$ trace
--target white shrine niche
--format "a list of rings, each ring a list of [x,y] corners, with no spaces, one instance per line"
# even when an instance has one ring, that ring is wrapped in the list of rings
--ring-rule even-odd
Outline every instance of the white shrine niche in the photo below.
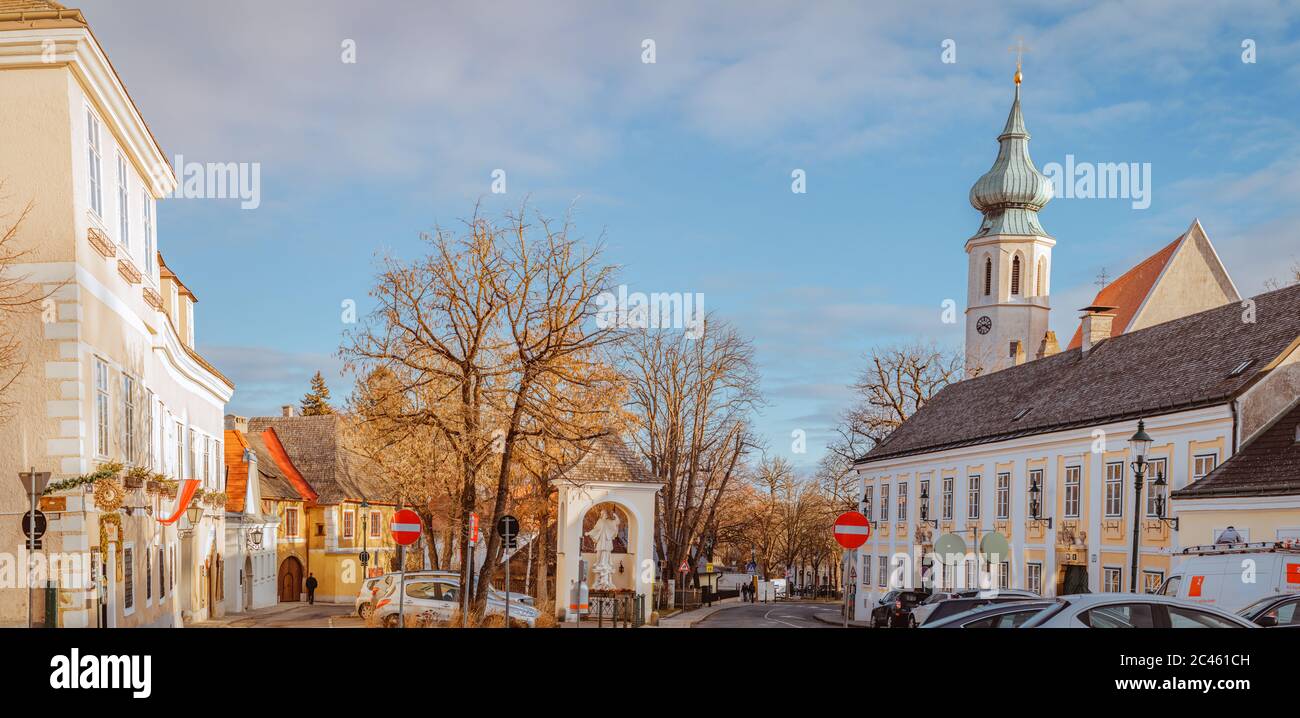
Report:
[[[643,620],[648,620],[651,612],[653,584],[655,575],[653,544],[655,496],[662,484],[642,481],[584,481],[580,483],[561,478],[552,482],[558,490],[556,581],[555,603],[558,617],[567,620],[575,620],[570,610],[570,591],[577,582],[579,561],[585,560],[588,567],[587,584],[589,591],[599,593],[595,587],[601,579],[607,579],[605,590],[645,596]]]

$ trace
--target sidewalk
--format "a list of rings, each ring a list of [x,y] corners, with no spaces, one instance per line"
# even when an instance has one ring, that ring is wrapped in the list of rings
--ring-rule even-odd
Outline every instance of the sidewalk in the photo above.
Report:
[[[689,628],[694,624],[723,609],[736,606],[744,605],[737,596],[716,601],[713,606],[706,606],[696,609],[675,614],[669,617],[660,619],[657,628]]]
[[[813,618],[821,622],[841,628],[844,624],[842,615],[830,616],[825,616],[821,614],[814,614]],[[851,628],[871,628],[868,621],[850,620],[847,625]]]

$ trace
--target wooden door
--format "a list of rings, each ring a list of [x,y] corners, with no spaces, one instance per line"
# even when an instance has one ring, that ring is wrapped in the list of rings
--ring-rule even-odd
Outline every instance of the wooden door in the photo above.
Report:
[[[301,562],[295,557],[289,556],[281,565],[278,578],[279,592],[279,602],[296,602],[300,600],[302,591],[303,569]]]

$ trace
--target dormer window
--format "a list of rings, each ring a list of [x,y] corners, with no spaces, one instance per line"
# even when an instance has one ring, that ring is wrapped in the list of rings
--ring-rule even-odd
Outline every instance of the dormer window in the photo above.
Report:
[[[1020,294],[1021,261],[1019,256],[1015,256],[1013,259],[1011,273],[1011,295],[1015,296]]]

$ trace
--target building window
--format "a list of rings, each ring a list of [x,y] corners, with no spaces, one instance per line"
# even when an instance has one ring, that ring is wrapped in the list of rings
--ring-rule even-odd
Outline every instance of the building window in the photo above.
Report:
[[[954,513],[954,478],[950,477],[946,477],[942,479],[942,516],[943,520],[952,520]]]
[[[907,521],[908,499],[908,486],[907,482],[900,482],[898,485],[898,493],[897,497],[898,507],[897,521]]]
[[[989,296],[991,292],[992,264],[991,258],[986,258],[984,270],[984,283],[983,292],[984,296]]]
[[[878,585],[883,588],[888,585],[888,561],[887,556],[878,556]]]
[[[862,557],[862,565],[861,569],[862,583],[863,586],[870,586],[871,570],[871,558],[873,557],[869,554],[864,554]]]
[[[122,394],[121,441],[127,462],[132,464],[137,463],[137,453],[136,426],[137,418],[135,400],[135,394],[136,386],[133,378],[124,374],[122,378],[121,387]]]
[[[298,534],[298,512],[296,508],[287,508],[284,513],[285,525],[284,534],[288,537],[296,537]]]
[[[155,254],[154,247],[154,238],[153,205],[152,200],[147,191],[142,191],[142,216],[144,247],[144,264],[151,276],[154,269]]]
[[[154,407],[154,395],[152,391],[146,391],[144,398],[141,425],[144,430],[144,451],[146,466],[152,471],[157,471],[156,454],[154,443],[155,414]]]
[[[932,499],[929,494],[930,484],[930,480],[922,480],[919,484],[919,494],[918,501],[919,503],[918,510],[922,513],[918,514],[926,519],[934,518],[931,512],[932,506]],[[919,498],[923,496],[926,498]]]
[[[146,605],[150,605],[152,601],[152,580],[153,576],[152,563],[149,558],[149,555],[146,549],[146,558],[144,562],[146,569]]]
[[[1064,514],[1066,518],[1078,518],[1080,513],[1081,467],[1072,466],[1066,468],[1064,503]]]
[[[889,503],[890,485],[887,483],[882,483],[880,487],[880,498],[881,498],[879,519],[883,522],[889,520]]]
[[[980,519],[981,488],[980,487],[981,477],[977,475],[968,476],[968,519],[975,520]]]
[[[191,478],[198,479],[203,479],[197,459],[198,455],[196,441],[196,435],[194,429],[190,428],[187,435],[188,445],[188,465]],[[206,479],[203,484],[206,488]]]
[[[874,514],[873,510],[874,486],[870,485],[864,486],[864,492],[862,510],[863,515],[869,519]]]
[[[369,516],[369,522],[368,529],[370,538],[380,538],[382,535],[382,513],[377,510],[371,510]]]
[[[1103,592],[1112,593],[1117,593],[1122,591],[1122,573],[1120,568],[1114,567],[1105,567],[1103,570]]]
[[[1119,517],[1123,515],[1123,490],[1124,464],[1120,462],[1106,464],[1105,497],[1105,517]]]
[[[1020,295],[1020,287],[1021,265],[1020,257],[1018,255],[1013,258],[1011,274],[1011,295]]]
[[[964,587],[968,589],[978,589],[977,568],[975,562],[970,560],[963,561],[964,568],[965,580]]]
[[[1009,506],[1011,477],[1010,473],[1001,473],[997,475],[996,498],[996,518],[1001,519],[1005,519],[1009,518]]]
[[[124,604],[124,613],[129,613],[134,611],[134,550],[133,545],[128,544],[123,547]]]
[[[96,396],[96,455],[105,458],[109,456],[110,438],[110,413],[109,372],[107,364],[96,357],[94,367],[94,377]]]
[[[119,243],[129,251],[130,247],[128,177],[126,159],[118,152],[117,159],[118,199],[119,225]]]
[[[158,551],[158,562],[159,584],[160,589],[159,594],[160,603],[166,595],[167,584],[166,577],[165,562],[166,550],[161,546]]]
[[[1033,592],[1042,596],[1041,578],[1042,568],[1042,563],[1026,563],[1025,589]]]
[[[1044,296],[1045,263],[1045,259],[1039,258],[1037,265],[1036,281],[1035,294],[1038,296]]]
[[[1145,478],[1146,488],[1146,515],[1153,518],[1159,515],[1156,509],[1156,499],[1165,497],[1168,485],[1156,487],[1154,484],[1158,477],[1164,476],[1168,480],[1166,465],[1166,459],[1154,459],[1149,461]]]
[[[1192,480],[1193,482],[1202,478],[1212,472],[1217,465],[1217,453],[1207,454],[1194,456]]]
[[[204,484],[211,486],[212,472],[211,452],[212,444],[212,439],[209,437],[204,437],[202,442],[203,448],[203,462]]]
[[[102,217],[102,171],[101,134],[100,121],[88,107],[86,111],[87,121],[87,132],[89,192],[89,199],[90,207],[96,216]]]
[[[176,443],[175,469],[177,478],[181,479],[185,478],[184,448],[185,438],[183,424],[177,420],[174,424]]]
[[[342,534],[343,538],[348,539],[354,538],[354,528],[355,516],[354,512],[350,510],[342,511],[342,525],[343,529]]]
[[[1143,570],[1143,591],[1146,593],[1154,593],[1160,586],[1163,582],[1164,578],[1164,572],[1157,570]]]
[[[1010,563],[1007,561],[1003,561],[999,563],[999,575],[998,584],[1000,589],[1010,589]]]

